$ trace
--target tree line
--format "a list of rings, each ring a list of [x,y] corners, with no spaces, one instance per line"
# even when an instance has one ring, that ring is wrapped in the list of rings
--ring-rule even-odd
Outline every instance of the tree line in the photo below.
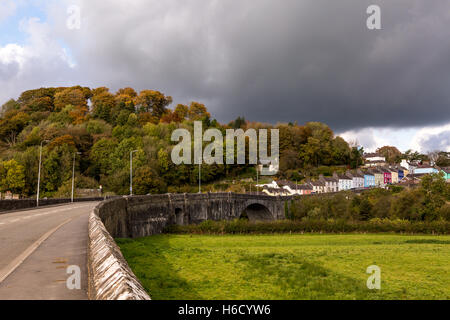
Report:
[[[155,90],[143,90],[138,93],[132,88],[123,88],[113,93],[107,87],[93,88],[75,86],[71,87],[41,88],[23,92],[18,99],[11,99],[2,106],[0,117],[0,192],[9,191],[27,197],[36,194],[40,145],[44,145],[41,172],[41,196],[68,196],[70,189],[74,153],[82,153],[76,158],[76,188],[97,188],[102,184],[103,190],[116,194],[127,194],[129,186],[129,151],[138,150],[134,157],[134,190],[136,194],[183,192],[188,187],[198,183],[198,166],[192,165],[175,166],[169,159],[174,144],[171,140],[171,133],[178,128],[184,128],[193,132],[193,121],[202,121],[204,130],[215,127],[223,132],[229,128],[280,129],[280,176],[301,179],[310,171],[325,166],[356,167],[362,163],[363,148],[352,147],[341,137],[336,136],[326,124],[315,122],[299,125],[295,123],[283,123],[274,125],[248,121],[240,117],[227,124],[222,124],[212,117],[205,105],[194,101],[187,105],[181,104],[174,106],[172,97]],[[201,169],[202,183],[210,183],[224,179],[232,179],[245,174],[256,174],[254,166],[220,165],[204,165]]]

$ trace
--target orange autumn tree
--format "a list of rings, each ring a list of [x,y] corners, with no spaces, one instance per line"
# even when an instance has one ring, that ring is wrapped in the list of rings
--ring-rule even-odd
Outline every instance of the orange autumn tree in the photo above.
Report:
[[[55,94],[54,103],[55,111],[60,111],[69,105],[73,106],[73,110],[69,114],[74,124],[80,124],[86,121],[89,110],[87,104],[86,93],[82,89],[76,88],[65,88]]]
[[[162,93],[158,91],[152,90],[142,90],[136,100],[136,105],[138,109],[138,112],[143,113],[149,113],[153,117],[159,120],[167,111],[167,107],[172,103],[172,97],[166,96]]]

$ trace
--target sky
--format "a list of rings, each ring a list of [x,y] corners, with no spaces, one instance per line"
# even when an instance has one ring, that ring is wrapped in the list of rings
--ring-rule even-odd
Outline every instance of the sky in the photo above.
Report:
[[[204,103],[215,118],[224,123],[243,115],[247,120],[273,123],[318,121],[326,123],[339,135],[351,142],[356,141],[369,152],[384,145],[395,145],[402,151],[409,149],[426,152],[438,149],[450,152],[450,2],[446,0],[342,0],[338,1],[318,0],[208,0],[107,0],[0,0],[0,105],[12,98],[17,98],[22,91],[39,87],[79,85],[94,87],[106,86],[114,90],[129,86],[137,90],[155,89],[173,97],[174,104],[196,101]],[[365,11],[373,3],[381,8],[381,30],[369,30],[366,24],[369,14]],[[75,24],[73,6],[80,9],[79,29]]]

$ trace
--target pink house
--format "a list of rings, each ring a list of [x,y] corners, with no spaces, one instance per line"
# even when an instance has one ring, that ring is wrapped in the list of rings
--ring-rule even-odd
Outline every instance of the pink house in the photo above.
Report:
[[[384,184],[392,184],[392,175],[391,171],[383,168],[379,169],[383,172],[384,176]]]

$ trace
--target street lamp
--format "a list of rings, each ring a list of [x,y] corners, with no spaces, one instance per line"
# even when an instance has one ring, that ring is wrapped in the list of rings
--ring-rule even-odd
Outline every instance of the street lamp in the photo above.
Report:
[[[134,151],[130,151],[130,196],[134,195],[133,194],[133,167],[132,165],[133,153],[137,152],[139,150],[132,150]]]
[[[258,196],[259,194],[259,172],[261,169],[261,165],[257,164],[256,167],[256,175],[257,181],[256,190],[257,190],[256,192]]]
[[[199,162],[199,192],[197,193],[201,193],[201,164],[202,160],[200,157]]]
[[[36,205],[38,208],[39,204],[40,186],[40,177],[41,171],[42,153],[43,144],[44,142],[48,143],[50,141],[46,140],[42,140],[40,144],[40,153],[39,160],[38,177],[37,192]]]
[[[74,200],[74,182],[75,166],[75,161],[77,153],[79,155],[82,153],[80,152],[75,152],[73,158],[73,165],[72,180],[72,184],[71,201],[73,204]]]

